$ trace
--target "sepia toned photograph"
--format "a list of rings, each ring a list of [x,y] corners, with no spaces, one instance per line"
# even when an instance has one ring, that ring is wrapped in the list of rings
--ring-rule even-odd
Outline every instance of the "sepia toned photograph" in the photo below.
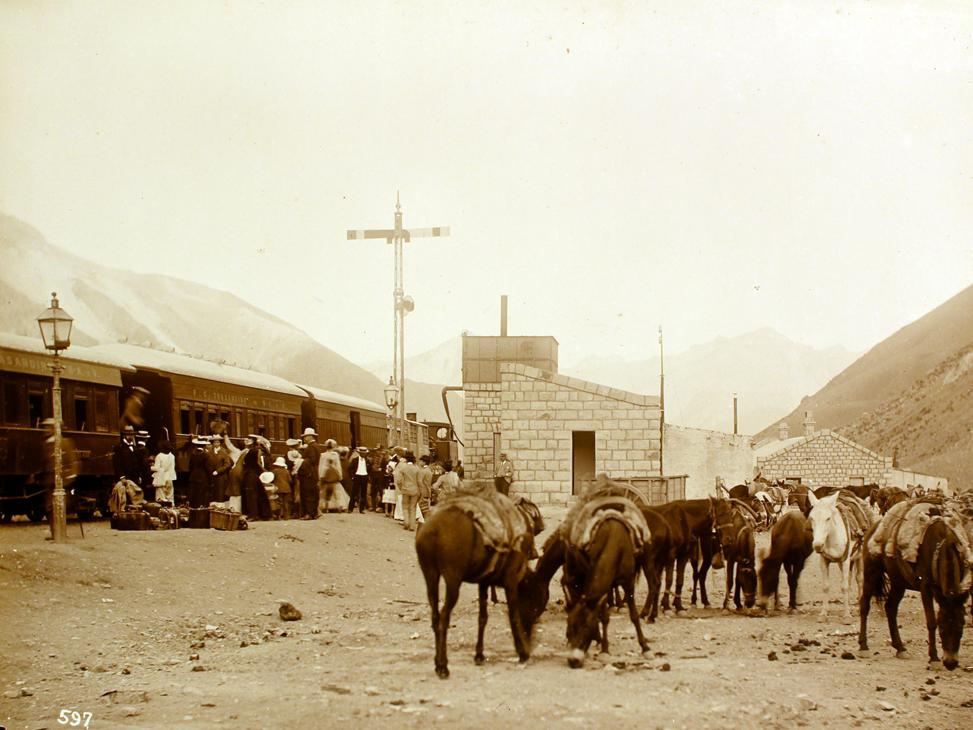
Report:
[[[0,0],[0,730],[135,728],[797,728],[961,728],[973,723],[973,4],[956,0],[629,1]]]

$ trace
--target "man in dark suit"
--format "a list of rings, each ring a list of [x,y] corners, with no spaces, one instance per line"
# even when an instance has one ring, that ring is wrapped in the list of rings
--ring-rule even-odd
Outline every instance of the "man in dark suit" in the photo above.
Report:
[[[359,446],[349,462],[349,473],[352,478],[352,491],[348,508],[348,512],[353,512],[357,504],[360,513],[365,513],[368,489],[369,469],[367,454],[368,450],[365,446]]]
[[[317,519],[319,510],[319,497],[318,472],[321,455],[321,450],[316,440],[317,434],[313,427],[306,427],[302,437],[304,444],[301,463],[298,472],[300,484],[301,504],[303,515],[302,519]]]
[[[122,441],[113,448],[112,461],[116,481],[126,478],[142,487],[144,469],[142,451],[136,443],[136,435],[134,427],[130,425],[125,425],[122,431]]]

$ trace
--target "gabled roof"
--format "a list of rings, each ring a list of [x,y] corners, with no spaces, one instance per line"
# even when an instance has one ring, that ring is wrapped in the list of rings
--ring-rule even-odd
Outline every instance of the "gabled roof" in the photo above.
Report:
[[[633,393],[603,385],[600,385],[561,374],[548,372],[529,366],[517,363],[500,363],[500,372],[517,374],[530,378],[550,382],[560,386],[590,393],[595,395],[645,407],[660,407],[660,397]]]
[[[861,452],[875,459],[892,459],[872,451],[866,447],[843,436],[834,430],[823,429],[815,432],[810,436],[804,436],[787,439],[783,441],[774,441],[757,447],[754,451],[756,459],[765,459],[782,454],[823,437],[830,437]]]

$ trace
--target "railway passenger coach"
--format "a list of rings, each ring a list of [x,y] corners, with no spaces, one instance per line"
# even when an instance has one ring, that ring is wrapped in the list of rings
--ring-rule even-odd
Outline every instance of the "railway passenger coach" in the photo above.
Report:
[[[384,405],[307,385],[300,386],[276,376],[169,351],[119,343],[89,347],[72,346],[62,357],[62,419],[64,436],[75,446],[74,461],[80,466],[73,487],[77,503],[105,508],[114,478],[111,456],[124,420],[149,433],[145,446],[154,454],[161,439],[172,443],[176,455],[177,491],[185,488],[191,439],[210,434],[213,422],[224,421],[226,432],[232,439],[259,432],[271,442],[274,454],[285,454],[287,439],[300,437],[305,427],[314,427],[322,443],[327,437],[349,447],[387,445],[390,434]],[[42,483],[45,432],[42,421],[52,416],[50,356],[38,339],[0,333],[0,521],[22,513],[37,521],[43,516],[44,490]],[[428,427],[422,423],[406,421],[401,443],[419,455],[429,453]]]
[[[143,398],[141,414],[150,437],[149,450],[155,453],[159,439],[171,441],[177,456],[177,471],[187,471],[189,450],[184,447],[195,437],[210,434],[210,424],[218,420],[225,422],[228,436],[241,437],[251,433],[260,433],[271,441],[275,453],[285,453],[285,440],[299,435],[302,427],[302,405],[308,394],[304,390],[279,377],[217,362],[166,351],[124,344],[111,344],[94,348],[133,364],[134,372],[122,374],[123,398]]]
[[[34,521],[43,518],[44,489],[39,478],[43,471],[43,445],[47,435],[42,422],[53,414],[51,358],[39,339],[0,333],[0,520],[8,521],[16,514],[24,514]],[[127,362],[92,348],[74,346],[62,355],[62,433],[75,447],[75,454],[67,456],[77,466],[77,477],[72,487],[76,495],[92,497],[103,494],[110,486],[112,473],[111,449],[118,440],[118,419],[122,378],[136,372]]]

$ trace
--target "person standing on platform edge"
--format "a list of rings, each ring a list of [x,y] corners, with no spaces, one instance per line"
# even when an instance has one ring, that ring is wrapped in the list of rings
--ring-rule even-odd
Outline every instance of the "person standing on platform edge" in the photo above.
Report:
[[[189,493],[189,506],[195,508],[203,508],[209,505],[211,483],[210,479],[209,456],[205,449],[210,443],[205,440],[197,438],[192,440],[193,450],[189,459],[188,489]]]
[[[319,485],[319,513],[331,510],[334,496],[337,486],[341,484],[342,476],[341,462],[337,449],[337,442],[333,439],[327,439],[324,444],[325,450],[321,457],[318,467]]]
[[[137,451],[134,426],[125,425],[122,430],[122,441],[114,446],[113,450],[112,459],[116,482],[124,478],[131,480],[141,487],[142,469],[141,456]]]
[[[433,473],[429,465],[430,459],[429,455],[422,455],[418,467],[418,506],[424,520],[428,518],[431,507],[431,489]]]
[[[512,463],[507,457],[506,452],[500,452],[500,462],[498,465],[495,476],[495,487],[498,492],[509,497],[509,490],[513,480],[514,467]]]
[[[170,442],[163,439],[159,444],[159,450],[152,466],[153,476],[153,485],[155,489],[155,500],[170,507],[175,505],[174,486],[177,476],[175,465],[175,459]]]
[[[359,513],[364,513],[366,508],[369,474],[367,452],[367,447],[359,446],[354,456],[350,459],[349,470],[353,479],[348,512],[353,512],[357,504]]]
[[[229,496],[228,491],[229,472],[233,466],[233,460],[228,450],[223,443],[223,435],[215,434],[209,437],[211,443],[209,451],[210,466],[212,479],[213,502],[226,502]]]
[[[305,445],[298,471],[302,518],[306,520],[317,519],[319,511],[319,478],[318,474],[321,451],[316,439],[317,434],[313,427],[306,427],[302,437]]]
[[[369,476],[371,484],[371,509],[376,512],[380,512],[384,511],[382,500],[384,489],[387,484],[387,480],[385,469],[387,462],[387,455],[379,443],[375,447],[369,454]]]
[[[404,459],[397,466],[394,473],[397,491],[401,496],[401,500],[404,528],[409,531],[414,531],[416,526],[416,514],[419,491],[419,470],[415,463],[415,454],[411,451],[406,451]]]
[[[291,520],[292,492],[290,473],[285,457],[279,456],[274,460],[271,470],[274,475],[273,483],[276,487],[278,495],[280,507],[280,518],[286,520]]]

